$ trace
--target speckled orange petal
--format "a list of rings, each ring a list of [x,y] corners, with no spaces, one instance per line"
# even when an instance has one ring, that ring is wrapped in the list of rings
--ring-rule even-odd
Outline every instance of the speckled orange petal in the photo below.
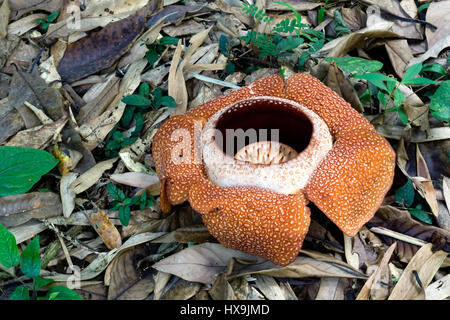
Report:
[[[282,97],[283,93],[284,82],[281,74],[277,73],[270,76],[265,77],[254,82],[250,85],[236,90],[226,95],[210,101],[188,111],[186,114],[191,116],[202,117],[208,120],[210,117],[223,108],[241,100],[257,96],[263,96]]]
[[[284,266],[294,261],[301,247],[308,230],[310,222],[310,212],[303,194],[285,195],[263,189],[252,187],[217,187],[208,180],[204,179],[192,186],[189,195],[189,201],[193,209],[202,214],[203,221],[211,234],[224,246],[239,250],[268,259],[276,264]]]
[[[156,171],[162,183],[162,193],[169,203],[173,205],[180,204],[187,200],[190,186],[195,182],[200,180],[203,174],[203,165],[201,159],[201,153],[195,149],[200,149],[200,133],[205,121],[203,118],[193,117],[183,115],[173,117],[165,121],[158,130],[154,138],[152,148],[152,154],[154,159]],[[170,206],[164,202],[164,208],[170,210]]]
[[[369,130],[375,131],[372,125],[347,102],[335,92],[331,89],[323,84],[320,80],[306,73],[298,73],[289,78],[286,82],[284,94],[285,98],[293,100],[301,104],[310,109],[320,116],[325,122],[329,128],[331,134],[335,139],[349,131],[359,128],[365,128]]]
[[[348,132],[338,138],[332,149],[314,172],[305,189],[307,199],[311,201],[318,207],[348,236],[354,236],[365,223],[372,218],[383,200],[393,181],[395,162],[395,154],[388,142],[373,130],[363,128]]]

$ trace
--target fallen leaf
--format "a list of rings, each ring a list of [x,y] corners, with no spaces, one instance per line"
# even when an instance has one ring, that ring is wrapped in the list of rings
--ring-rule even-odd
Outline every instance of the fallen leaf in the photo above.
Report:
[[[139,261],[145,256],[145,249],[141,246],[137,246],[123,251],[117,255],[108,267],[110,273],[110,277],[108,295],[108,300],[145,300],[154,289],[155,282],[150,274],[144,276],[138,265]]]
[[[425,299],[428,300],[440,300],[447,299],[450,295],[450,274],[447,274],[446,276],[432,283],[426,287],[425,292]]]
[[[50,12],[60,11],[62,5],[62,1],[58,0],[10,0],[10,6],[13,13],[11,17],[13,19],[17,19],[23,15],[31,11],[41,10],[45,11]]]
[[[225,272],[220,274],[214,283],[212,287],[208,292],[210,296],[211,296],[213,300],[237,300],[232,287],[226,278],[227,274]]]
[[[62,176],[60,183],[60,193],[62,205],[63,212],[63,216],[67,218],[70,217],[70,216],[73,211],[75,207],[75,199],[76,195],[72,188],[69,188],[69,185],[76,179],[78,175],[76,173],[70,172]]]
[[[397,242],[394,242],[385,253],[380,263],[375,271],[365,283],[363,287],[357,296],[356,300],[368,300],[374,291],[383,291],[383,295],[382,298],[386,298],[388,295],[388,288],[379,282],[386,281],[386,273],[388,277],[387,280],[389,285],[390,275],[388,265],[397,244]],[[380,296],[377,297],[380,298]]]
[[[187,248],[183,250],[157,262],[153,266],[156,270],[172,274],[188,281],[211,284],[215,282],[218,274],[226,269],[231,258],[238,258],[242,260],[257,261],[261,262],[266,260],[242,252],[237,250],[233,250],[216,243],[206,243]]]
[[[10,14],[11,12],[9,4],[9,0],[4,0],[2,5],[0,8],[0,37],[2,38],[6,38],[8,34],[8,26]]]
[[[20,131],[8,141],[5,145],[9,146],[24,147],[38,149],[44,149],[52,143],[60,140],[59,136],[64,127],[68,121],[67,117],[62,117],[61,119],[50,124],[36,126],[27,130]]]
[[[406,210],[400,210],[391,206],[381,206],[374,217],[365,225],[369,228],[376,227],[382,227],[428,242],[432,242],[433,234],[436,233],[447,244],[447,248],[450,243],[450,232],[434,226],[429,225],[425,225],[417,221],[412,219],[410,213]],[[403,262],[409,262],[412,257],[420,247],[401,241],[397,241],[397,247],[395,251],[396,256]],[[381,235],[382,240],[388,245],[390,245],[395,241],[390,237]]]
[[[402,300],[423,299],[425,296],[424,290],[429,284],[447,256],[447,253],[441,250],[437,251],[433,253],[432,248],[432,244],[428,244],[417,251],[417,252],[408,264],[398,282],[392,291],[388,299],[389,300]],[[415,272],[421,282],[420,286],[413,272]]]
[[[21,225],[32,219],[45,219],[61,215],[62,211],[62,205],[59,196],[52,192],[30,192],[32,193],[5,196],[0,198],[0,224],[6,227],[13,227]]]
[[[69,186],[69,188],[72,188],[76,195],[85,191],[95,184],[100,178],[106,170],[111,169],[113,165],[118,159],[117,157],[115,158],[103,161],[97,164],[92,168],[87,171],[81,175],[73,182]]]
[[[407,40],[402,39],[400,40],[392,40],[386,41],[385,46],[387,52],[392,65],[399,78],[403,78],[408,64],[414,57],[409,47]]]
[[[255,285],[263,294],[268,300],[286,300],[283,291],[279,285],[275,280],[273,277],[261,274],[256,274],[255,277],[256,278]]]
[[[439,216],[438,204],[436,198],[436,192],[434,188],[432,183],[430,174],[426,163],[420,151],[419,145],[417,145],[416,150],[417,174],[418,177],[423,177],[429,181],[421,181],[420,183],[423,187],[423,195],[431,209],[435,217]]]
[[[176,283],[167,290],[161,298],[161,300],[187,300],[194,296],[199,292],[201,285],[200,283],[190,282],[183,279],[177,279]]]
[[[448,36],[450,32],[450,18],[447,13],[450,11],[450,1],[442,1],[434,3],[432,1],[426,11],[426,21],[435,25],[438,29],[434,29],[427,27],[425,30],[426,39],[427,39],[428,48],[430,48],[440,40]]]
[[[148,10],[140,10],[135,14],[125,19],[115,22],[109,24],[100,31],[91,33],[89,37],[83,38],[74,43],[69,45],[58,67],[58,71],[63,81],[70,83],[100,71],[109,67],[125,53],[127,52],[130,46],[143,29],[145,25],[145,18]],[[109,44],[114,42],[114,46]]]
[[[154,299],[155,300],[159,300],[164,290],[172,275],[171,274],[160,271],[158,271],[155,277]]]

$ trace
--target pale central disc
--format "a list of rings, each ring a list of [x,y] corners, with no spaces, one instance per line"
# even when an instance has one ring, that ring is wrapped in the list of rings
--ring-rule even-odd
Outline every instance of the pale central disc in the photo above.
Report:
[[[289,160],[295,157],[299,153],[289,146],[285,144],[274,141],[262,141],[248,145],[237,152],[234,158],[238,160],[245,161],[257,164],[276,164],[284,162]]]

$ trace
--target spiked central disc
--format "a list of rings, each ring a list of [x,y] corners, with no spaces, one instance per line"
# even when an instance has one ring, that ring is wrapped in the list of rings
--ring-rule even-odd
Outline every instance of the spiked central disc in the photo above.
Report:
[[[240,150],[235,154],[234,158],[238,160],[245,161],[257,164],[276,164],[285,162],[295,157],[299,153],[291,147],[285,144],[273,141],[262,141],[248,145]]]

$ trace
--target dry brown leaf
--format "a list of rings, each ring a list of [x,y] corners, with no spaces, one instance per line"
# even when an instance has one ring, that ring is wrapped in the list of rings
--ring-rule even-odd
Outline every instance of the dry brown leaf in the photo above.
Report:
[[[426,21],[435,25],[438,29],[433,29],[428,26],[425,30],[426,39],[427,39],[428,48],[430,48],[440,40],[446,37],[450,34],[450,17],[447,12],[450,12],[450,1],[446,0],[448,1],[431,2],[427,10],[426,15]]]
[[[340,278],[321,278],[320,280],[320,284],[315,300],[343,300],[338,298],[340,297],[344,298],[343,297],[343,290],[342,286],[339,285],[342,279]]]
[[[388,288],[379,283],[382,281],[386,281],[386,274],[390,276],[388,265],[394,251],[397,245],[397,242],[394,242],[388,249],[385,253],[379,265],[375,271],[365,283],[363,287],[359,293],[356,299],[359,300],[368,300],[371,295],[373,299],[374,298],[372,294],[376,290],[381,291],[386,294],[384,298],[386,298],[388,294]],[[388,284],[390,280],[390,277],[388,277]]]
[[[347,263],[357,270],[359,269],[360,262],[358,254],[354,253],[353,252],[353,246],[352,242],[353,239],[344,234],[344,241],[345,255]]]
[[[111,169],[113,165],[118,159],[117,157],[115,158],[103,161],[97,164],[92,168],[87,171],[81,175],[73,182],[69,186],[69,188],[72,188],[75,193],[78,194],[85,191],[95,184],[100,178],[106,170]]]
[[[438,204],[436,198],[436,192],[433,186],[427,164],[424,159],[420,151],[419,145],[417,145],[416,150],[417,174],[418,177],[423,177],[429,181],[423,181],[419,182],[423,187],[423,195],[431,209],[433,214],[437,217],[439,216]]]
[[[101,209],[97,209],[97,212],[92,212],[89,216],[89,220],[92,225],[96,230],[103,240],[108,249],[119,248],[122,244],[122,240],[120,234],[115,226],[111,222],[105,213]]]
[[[4,145],[10,146],[25,147],[39,149],[44,149],[48,146],[53,142],[56,142],[62,140],[59,136],[62,130],[68,121],[68,117],[64,117],[59,120],[49,124],[37,126],[27,130],[20,131]]]
[[[275,277],[290,278],[321,277],[333,277],[351,278],[366,279],[367,276],[356,270],[348,264],[328,255],[313,251],[307,250],[301,250],[301,252],[309,256],[298,256],[295,261],[289,265],[284,267],[279,266],[267,261],[236,267],[230,277],[233,278],[250,274],[263,274],[270,275]]]
[[[399,38],[398,34],[388,30],[392,27],[392,22],[382,22],[362,29],[355,32],[338,38],[327,43],[318,53],[327,53],[327,57],[342,57],[346,55],[349,51],[355,48],[363,48],[367,42],[375,38]]]
[[[261,274],[256,274],[255,277],[256,278],[255,285],[264,295],[268,300],[286,300],[284,294],[284,293],[280,286],[275,280],[273,277]]]
[[[406,267],[388,299],[389,300],[404,300],[421,299],[425,298],[424,290],[429,284],[447,256],[447,253],[441,250],[437,251],[433,253],[432,248],[432,244],[427,245],[422,247],[414,256]],[[419,285],[416,275],[420,279],[421,285]]]
[[[447,299],[450,295],[450,274],[447,274],[446,276],[430,284],[425,290],[425,296],[426,300],[440,300]]]
[[[9,24],[8,29],[8,34],[13,35],[20,36],[26,33],[30,30],[34,28],[40,24],[35,20],[41,19],[45,19],[47,16],[47,14],[39,13],[34,13],[36,14],[29,15],[19,20],[13,22]]]
[[[413,55],[409,47],[407,40],[402,39],[400,40],[392,40],[386,41],[385,46],[386,50],[388,54],[392,65],[399,78],[403,78],[406,70],[406,67],[411,59],[413,59]]]
[[[30,192],[32,193],[5,196],[0,198],[0,224],[6,227],[14,227],[25,223],[32,219],[44,219],[61,215],[62,211],[62,207],[60,197],[56,194],[52,192]]]
[[[444,176],[443,179],[443,193],[444,197],[447,207],[449,210],[450,212],[450,178]]]
[[[119,253],[110,264],[107,271],[110,270],[110,278],[108,294],[108,300],[145,300],[153,290],[155,284],[152,275],[141,276],[142,271],[139,269],[138,264],[139,260],[144,256],[145,252],[142,246],[131,248]]]
[[[164,259],[154,264],[153,267],[159,271],[173,274],[188,281],[213,284],[217,278],[217,275],[226,269],[231,258],[238,258],[242,260],[255,261],[260,262],[266,260],[238,251],[227,248],[215,243],[206,243],[187,248]]]
[[[67,218],[71,215],[75,207],[75,197],[76,195],[72,188],[69,188],[69,185],[77,178],[78,174],[71,172],[68,173],[62,176],[60,183],[60,193],[62,205],[63,212],[63,216]]]
[[[14,236],[16,240],[16,243],[19,244],[32,238],[41,232],[47,229],[47,226],[43,223],[39,221],[28,221],[28,222],[22,225],[15,227],[8,228],[8,229]]]
[[[161,298],[161,300],[187,300],[191,298],[196,295],[199,291],[201,287],[201,283],[190,282],[183,279],[177,279],[176,283],[167,290]]]
[[[189,20],[179,25],[171,25],[163,28],[163,31],[172,37],[181,37],[189,35],[196,34],[199,32],[204,30],[204,26],[194,20]]]
[[[365,111],[358,96],[352,84],[349,79],[345,77],[342,71],[336,65],[335,61],[331,61],[326,80],[325,84],[329,87],[336,92],[348,102],[351,104],[354,109],[361,113]]]
[[[21,16],[31,11],[42,10],[48,12],[60,11],[62,4],[62,0],[10,0],[10,6],[13,13],[11,19],[17,19]]]
[[[423,54],[417,57],[416,57],[409,62],[408,67],[415,64],[422,62],[432,57],[438,57],[438,56],[442,50],[448,47],[450,47],[450,35],[445,36],[447,37],[443,37],[438,40],[430,47],[428,47],[428,50]]]
[[[213,300],[237,300],[237,299],[236,295],[235,295],[232,287],[226,278],[227,276],[226,272],[222,272],[218,277],[214,283],[212,287],[208,292],[210,296],[211,296]]]
[[[110,179],[114,182],[130,186],[142,188],[146,188],[154,184],[159,182],[159,178],[157,176],[139,172],[128,172],[120,174],[111,174]]]
[[[154,300],[159,300],[164,290],[172,275],[171,274],[160,271],[158,271],[155,277]]]
[[[171,115],[178,115],[183,114],[186,110],[188,97],[187,96],[187,91],[184,79],[182,70],[179,70],[181,62],[180,62],[182,50],[182,41],[181,38],[178,42],[176,50],[175,50],[169,72],[168,83],[168,92],[169,96],[173,97],[177,104],[176,110]]]
[[[8,25],[11,11],[10,8],[9,4],[9,0],[4,0],[2,5],[0,8],[0,38],[6,38],[8,34]]]

